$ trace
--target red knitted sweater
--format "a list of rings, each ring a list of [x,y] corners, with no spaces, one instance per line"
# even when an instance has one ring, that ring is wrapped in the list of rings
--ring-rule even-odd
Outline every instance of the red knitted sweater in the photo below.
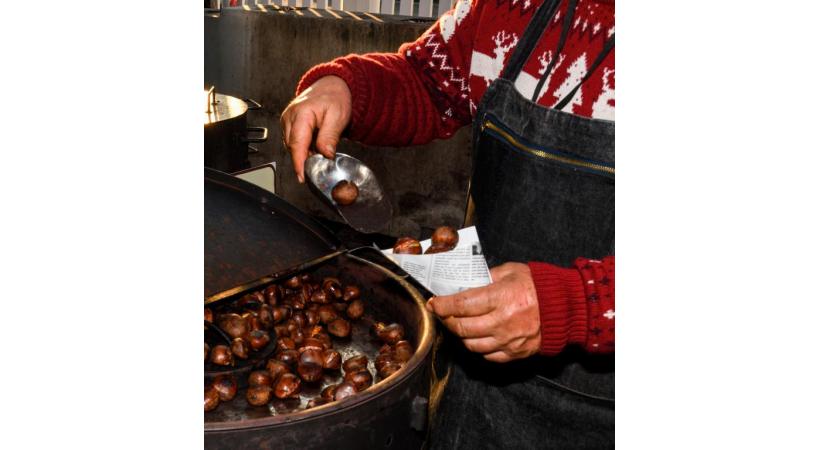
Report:
[[[543,0],[461,0],[453,10],[443,16],[416,41],[402,45],[397,53],[379,53],[347,56],[315,67],[305,74],[297,88],[297,95],[323,76],[336,75],[346,82],[352,94],[353,105],[348,137],[366,144],[394,146],[419,145],[437,138],[445,138],[472,121],[477,105],[491,81],[498,77],[535,11]],[[529,263],[541,308],[542,354],[557,355],[566,345],[579,344],[592,353],[614,352],[614,256],[598,261],[579,258],[571,269],[538,262]],[[554,55],[568,1],[563,0],[521,72],[514,81],[517,89],[528,98],[532,97],[536,84],[552,58],[558,58],[538,98],[538,104],[554,106],[585,76],[588,68],[614,30],[614,0],[579,0],[566,42],[560,54]],[[588,117],[614,120],[614,49],[567,104],[564,111]]]

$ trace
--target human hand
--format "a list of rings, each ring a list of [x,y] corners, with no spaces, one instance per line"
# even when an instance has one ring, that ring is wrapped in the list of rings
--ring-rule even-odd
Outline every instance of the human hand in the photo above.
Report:
[[[541,340],[540,314],[537,296],[529,265],[518,263],[507,263],[491,269],[490,273],[494,282],[488,286],[471,289],[449,296],[434,297],[427,302],[427,308],[442,318],[447,328],[460,337],[468,350],[483,354],[485,359],[499,363],[527,357],[539,351]]]
[[[290,103],[281,115],[280,123],[282,130],[283,141],[290,152],[296,174],[300,183],[304,183],[304,163],[310,152],[314,131],[318,128],[315,149],[327,158],[335,158],[336,148],[342,133],[350,121],[352,106],[351,94],[347,85],[341,78],[334,76],[326,76],[319,79],[294,99]]]

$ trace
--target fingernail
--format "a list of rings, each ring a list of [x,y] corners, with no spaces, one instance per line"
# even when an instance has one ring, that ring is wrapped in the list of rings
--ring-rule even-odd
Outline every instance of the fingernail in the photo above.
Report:
[[[304,182],[304,176],[302,175],[298,175],[297,177],[300,184],[303,184]]]
[[[332,158],[335,158],[336,154],[336,150],[335,149],[332,145],[328,145],[327,148],[327,150],[330,154]]]

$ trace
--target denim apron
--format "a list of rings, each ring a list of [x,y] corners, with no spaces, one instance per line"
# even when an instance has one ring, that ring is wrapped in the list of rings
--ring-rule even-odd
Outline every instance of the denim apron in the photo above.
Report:
[[[548,0],[538,9],[500,77],[489,86],[478,107],[473,129],[474,167],[471,190],[475,208],[475,222],[485,255],[491,267],[506,262],[542,261],[567,267],[578,257],[598,258],[614,254],[614,122],[587,118],[561,111],[614,46],[614,33],[579,84],[552,109],[535,103],[556,58],[549,63],[530,100],[517,91],[513,83],[561,2]],[[434,362],[437,380],[432,390],[430,447],[443,449],[524,448],[614,448],[614,355],[590,355],[571,347],[555,357],[536,356],[504,364],[495,364],[465,350],[457,339],[448,339],[439,353],[449,354],[449,363]],[[560,53],[574,15],[576,0],[569,0],[555,56]]]

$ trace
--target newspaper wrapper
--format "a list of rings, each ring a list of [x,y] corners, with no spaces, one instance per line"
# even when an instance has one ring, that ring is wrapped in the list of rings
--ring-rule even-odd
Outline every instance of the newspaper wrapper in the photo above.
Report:
[[[458,231],[459,241],[455,249],[448,252],[424,255],[393,254],[392,249],[382,250],[385,255],[391,259],[421,284],[436,295],[450,295],[471,288],[485,286],[491,283],[491,279],[488,267],[484,257],[475,227],[473,226]],[[427,250],[432,243],[429,239],[421,242],[423,251]]]

